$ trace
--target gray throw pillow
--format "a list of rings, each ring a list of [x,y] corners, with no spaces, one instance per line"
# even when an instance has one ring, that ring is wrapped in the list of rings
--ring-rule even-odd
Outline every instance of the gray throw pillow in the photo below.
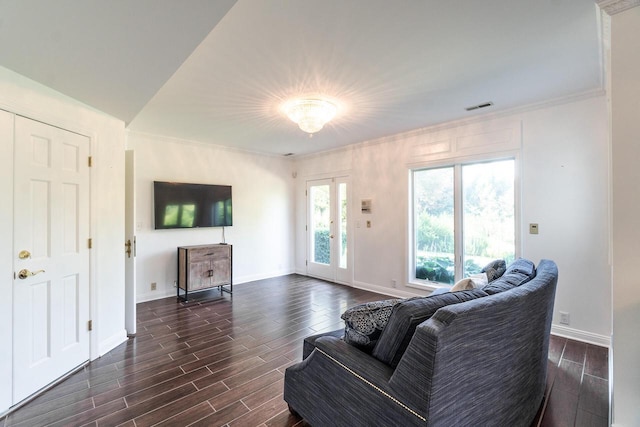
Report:
[[[489,283],[495,280],[500,277],[505,273],[506,269],[506,263],[504,259],[497,259],[492,261],[485,266],[480,272],[487,274],[487,278]]]

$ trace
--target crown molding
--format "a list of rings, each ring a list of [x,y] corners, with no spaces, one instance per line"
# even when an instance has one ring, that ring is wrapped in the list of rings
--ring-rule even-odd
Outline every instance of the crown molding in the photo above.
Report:
[[[604,11],[609,15],[613,15],[624,11],[640,5],[640,0],[596,0],[596,4]]]
[[[149,141],[161,141],[166,143],[179,144],[186,144],[211,149],[216,149],[229,152],[251,155],[256,155],[275,158],[284,158],[282,154],[267,153],[224,145],[214,142],[202,141],[163,135],[140,131],[136,131],[125,128],[125,134],[127,137],[127,142],[126,149],[135,149],[128,145],[128,138],[142,139]],[[286,156],[293,159],[296,156]]]
[[[323,157],[331,153],[339,153],[353,150],[359,148],[372,146],[400,141],[434,132],[501,119],[511,116],[541,109],[570,103],[602,96],[606,96],[606,88],[598,88],[578,93],[567,95],[538,102],[485,113],[466,118],[457,119],[427,126],[399,133],[359,142],[322,151],[306,154],[291,156],[297,160],[306,159],[310,159],[316,157]]]

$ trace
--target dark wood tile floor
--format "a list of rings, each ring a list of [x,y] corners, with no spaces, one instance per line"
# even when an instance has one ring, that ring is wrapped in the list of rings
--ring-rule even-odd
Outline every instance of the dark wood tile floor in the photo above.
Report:
[[[309,426],[304,421],[289,414],[282,397],[284,370],[301,359],[303,337],[343,327],[339,316],[348,307],[362,302],[380,299],[385,296],[296,275],[290,275],[234,286],[233,297],[214,291],[198,294],[198,298],[186,304],[171,298],[138,304],[138,335],[90,364],[0,421],[0,426],[152,426]],[[533,426],[607,426],[608,353],[606,349],[553,336],[549,359],[548,398]]]
[[[608,348],[601,347],[551,335],[547,381],[547,398],[543,416],[537,425],[545,427],[571,426],[582,427],[593,427],[608,426],[609,406],[608,361]]]

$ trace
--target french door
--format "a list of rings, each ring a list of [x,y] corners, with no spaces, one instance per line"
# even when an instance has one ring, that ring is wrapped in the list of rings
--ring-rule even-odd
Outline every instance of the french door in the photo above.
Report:
[[[13,282],[14,295],[13,308],[13,402],[17,403],[87,361],[90,356],[90,344],[88,327],[89,313],[89,179],[89,138],[22,117],[15,117],[14,198],[14,221],[13,244],[15,276]]]
[[[307,253],[307,273],[312,276],[340,283],[351,284],[352,269],[351,269],[349,225],[349,177],[337,177],[328,179],[307,181],[307,240],[308,244]]]

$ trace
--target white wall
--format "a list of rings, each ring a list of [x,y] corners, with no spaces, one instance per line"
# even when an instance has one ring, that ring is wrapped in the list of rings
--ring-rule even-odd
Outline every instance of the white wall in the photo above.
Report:
[[[539,223],[540,235],[523,234],[522,255],[536,261],[545,257],[557,262],[559,270],[559,280],[556,294],[554,332],[582,340],[603,344],[609,344],[611,331],[611,285],[609,258],[609,149],[607,105],[605,96],[540,109],[523,114],[522,224],[526,230],[529,223]],[[569,312],[571,321],[569,329],[557,324],[559,311]]]
[[[451,123],[352,146],[344,149],[296,159],[295,169],[298,173],[296,192],[296,271],[304,274],[306,253],[304,184],[307,179],[347,171],[352,179],[352,223],[372,220],[372,228],[351,228],[354,238],[354,286],[400,296],[425,292],[406,286],[408,273],[407,261],[408,171],[415,160],[416,145],[436,135],[435,140],[449,140],[471,128],[500,128],[521,122],[522,134],[509,137],[522,142],[520,157],[522,230],[528,230],[528,222],[539,223],[540,235],[521,234],[521,255],[537,263],[542,258],[552,259],[558,264],[560,277],[555,305],[554,332],[601,344],[608,345],[611,330],[610,297],[608,184],[609,168],[608,126],[606,97],[600,93],[506,114],[489,116],[468,122]],[[366,198],[373,199],[373,211],[370,215],[359,213],[359,201]],[[568,328],[557,325],[559,311],[570,312],[571,323]],[[399,286],[394,289],[390,283],[395,279]]]
[[[91,354],[92,360],[127,339],[124,324],[124,255],[122,250],[124,233],[124,123],[89,108],[73,100],[4,68],[0,67],[0,109],[89,136],[94,164],[91,173],[91,225],[93,244],[91,255],[91,314],[94,326],[91,341]],[[12,305],[11,290],[13,279],[13,255],[12,240],[14,214],[12,206],[13,182],[12,139],[7,132],[0,131],[0,193],[5,196],[1,207],[0,274],[4,288],[4,298],[0,298],[0,341],[4,350],[0,351],[0,413],[11,405],[11,381]]]
[[[180,230],[153,230],[152,196],[153,180],[195,183],[231,185],[233,200],[233,226],[225,228],[226,242],[233,245],[233,276],[235,284],[286,274],[293,272],[293,182],[290,159],[278,156],[268,156],[230,149],[214,145],[140,134],[130,133],[128,137],[128,148],[135,151],[136,189],[136,238],[137,242],[136,275],[137,301],[145,301],[175,295],[174,281],[177,277],[177,246],[222,242],[222,228],[207,228]],[[151,291],[151,282],[157,283],[157,291]]]
[[[640,7],[636,7],[612,16],[611,31],[611,112],[612,124],[613,264],[613,421],[616,426],[640,426],[640,278],[638,271],[640,248],[640,41]]]

